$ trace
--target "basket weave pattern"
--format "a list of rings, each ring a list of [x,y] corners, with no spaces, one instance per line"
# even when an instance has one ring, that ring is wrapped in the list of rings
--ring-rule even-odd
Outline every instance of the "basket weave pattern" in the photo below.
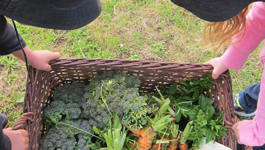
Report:
[[[212,68],[213,67],[199,64],[188,64],[166,63],[150,61],[127,60],[109,59],[60,59],[51,62],[52,71],[48,72],[40,71],[30,68],[30,77],[27,81],[27,89],[24,104],[24,113],[29,112],[34,112],[34,118],[33,122],[27,121],[23,127],[29,132],[30,144],[30,150],[39,150],[41,138],[45,130],[42,118],[44,108],[50,104],[51,96],[55,88],[66,83],[70,83],[75,81],[80,82],[89,82],[92,77],[103,72],[112,70],[113,71],[120,71],[137,76],[141,81],[140,92],[147,93],[151,93],[155,91],[155,87],[159,87],[171,85],[175,82],[181,81],[187,79],[196,78],[200,79],[204,75],[208,75],[212,72]],[[234,110],[232,98],[232,91],[231,80],[229,72],[224,72],[215,82],[215,88],[210,90],[211,97],[214,101],[214,106],[217,108],[219,112],[224,111],[224,125],[227,129],[227,135],[217,141],[233,149],[236,149],[236,140],[232,130],[232,125],[238,120],[234,114]]]

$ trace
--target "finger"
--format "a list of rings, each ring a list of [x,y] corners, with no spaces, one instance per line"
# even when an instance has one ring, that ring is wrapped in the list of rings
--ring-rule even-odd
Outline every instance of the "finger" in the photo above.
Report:
[[[46,64],[45,71],[51,71],[52,70],[50,65]]]
[[[60,54],[57,52],[53,53],[52,54],[50,60],[52,60],[60,58]]]
[[[232,128],[235,133],[235,135],[239,144],[242,144],[239,137],[239,123],[235,123],[237,124],[234,124]]]
[[[203,64],[208,65],[212,65],[211,60],[208,61]]]
[[[237,123],[233,125],[232,128],[235,132],[237,124]]]
[[[239,129],[239,123],[235,123],[232,127],[233,130],[235,131]]]
[[[25,138],[25,143],[28,144],[29,144],[29,138]]]
[[[23,136],[27,136],[28,138],[28,132],[25,130],[20,130],[20,132]]]
[[[24,150],[28,150],[29,146],[29,144],[25,144],[24,149]]]
[[[220,74],[219,74],[217,69],[214,68],[212,73],[212,77],[213,79],[217,79],[218,78]]]

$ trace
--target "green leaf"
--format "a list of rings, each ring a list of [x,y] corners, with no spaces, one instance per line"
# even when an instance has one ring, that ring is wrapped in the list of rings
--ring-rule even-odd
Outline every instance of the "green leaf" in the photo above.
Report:
[[[194,109],[191,109],[185,113],[189,116],[190,121],[191,120],[194,120],[196,118],[198,111],[199,110]]]
[[[158,140],[157,139],[156,144],[168,144],[169,143],[168,139],[167,141],[163,140]]]
[[[207,97],[205,97],[206,104],[209,106],[213,104],[215,102],[213,100]]]
[[[162,103],[160,103],[161,105],[159,111],[158,109],[158,114],[161,115],[165,114],[166,112],[167,114],[167,111],[170,107],[170,100],[168,99],[165,100],[164,99]]]
[[[213,106],[208,106],[210,107],[207,107],[206,113],[206,117],[208,120],[212,118],[215,113],[215,110]]]
[[[192,110],[188,107],[180,107],[181,114],[185,117],[187,117],[187,114]]]
[[[176,107],[175,114],[177,124],[179,122],[181,118],[181,114],[180,107]]]
[[[202,88],[198,86],[196,86],[192,88],[191,87],[190,91],[195,92],[200,90]]]
[[[199,97],[199,105],[202,110],[205,110],[206,108],[205,109],[206,105],[205,97],[206,96],[202,95]]]
[[[183,131],[180,138],[180,144],[184,144],[188,138],[190,134],[193,129],[193,121],[191,121],[187,123],[186,126]]]
[[[206,132],[205,137],[206,135],[206,143],[211,142],[209,141],[214,140],[215,135],[213,131],[208,129]]]
[[[168,90],[169,94],[173,95],[177,93],[177,91],[176,84],[173,84]]]
[[[212,106],[213,102],[213,100],[204,96],[205,95],[200,95],[199,100],[199,105],[202,110],[206,111],[206,109],[208,106]]]
[[[23,103],[24,101],[24,97],[19,98],[16,102],[19,103]]]
[[[192,92],[190,90],[183,88],[181,89],[186,93],[184,94],[188,95]]]
[[[203,128],[199,129],[200,133],[202,136],[206,136],[207,132],[208,132],[207,128]]]
[[[175,104],[179,105],[181,107],[187,106],[185,107],[187,107],[192,105],[192,101],[185,100],[183,101],[183,100],[178,103]]]
[[[177,138],[179,131],[179,125],[174,123],[175,124],[171,124],[170,128],[171,134],[173,138]]]

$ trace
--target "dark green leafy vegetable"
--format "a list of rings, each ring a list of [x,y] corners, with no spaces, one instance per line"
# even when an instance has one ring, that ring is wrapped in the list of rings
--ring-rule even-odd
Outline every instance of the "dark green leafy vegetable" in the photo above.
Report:
[[[139,91],[138,87],[140,83],[139,79],[137,77],[128,75],[120,72],[108,72],[97,76],[92,79],[90,83],[85,90],[92,91],[92,94],[86,94],[86,98],[87,102],[83,105],[83,109],[88,111],[81,115],[87,118],[92,118],[99,123],[99,128],[103,128],[108,129],[108,123],[110,118],[113,114],[117,114],[121,118],[122,124],[129,126],[132,128],[141,128],[147,124],[147,115],[151,111],[146,102],[147,98],[139,95]]]
[[[210,75],[199,80],[195,79],[183,81],[176,83],[169,87],[162,90],[163,95],[167,95],[171,102],[170,106],[175,109],[175,114],[176,122],[179,122],[182,117],[184,117],[193,122],[189,123],[190,132],[189,136],[184,138],[193,142],[194,147],[198,147],[205,136],[208,141],[215,140],[225,134],[226,129],[223,125],[223,112],[221,116],[217,114],[215,109],[213,106],[213,100],[209,98],[209,89],[213,88],[215,84],[214,83]]]
[[[47,132],[42,139],[41,146],[42,144],[41,149],[44,150],[54,150],[58,149],[71,150],[75,150],[75,148],[77,144],[76,140],[73,134],[71,134],[67,133],[67,127],[60,125],[61,126],[54,127],[48,130]]]

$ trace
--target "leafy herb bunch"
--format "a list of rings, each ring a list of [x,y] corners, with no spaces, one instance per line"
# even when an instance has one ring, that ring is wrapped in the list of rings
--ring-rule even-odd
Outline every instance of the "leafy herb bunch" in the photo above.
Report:
[[[192,121],[192,129],[190,133],[187,137],[187,140],[193,141],[194,148],[197,147],[197,149],[205,136],[208,141],[215,140],[225,134],[226,129],[223,125],[223,111],[218,114],[213,105],[214,101],[210,98],[209,91],[210,89],[214,88],[215,84],[210,75],[209,76],[205,76],[201,79],[197,79],[187,80],[176,83],[169,87],[163,90],[164,95],[167,95],[171,102],[171,106],[175,111],[176,122],[180,121],[182,117],[186,118],[190,121]]]

